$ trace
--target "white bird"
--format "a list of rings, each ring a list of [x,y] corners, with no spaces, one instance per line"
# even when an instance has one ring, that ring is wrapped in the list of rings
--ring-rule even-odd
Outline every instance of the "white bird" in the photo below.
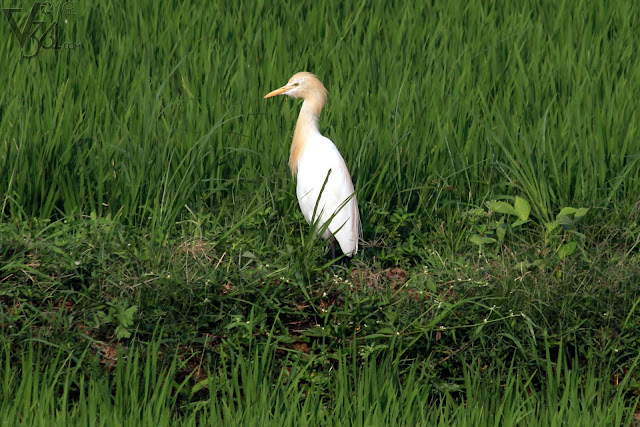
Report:
[[[264,99],[283,94],[291,97],[304,99],[293,137],[290,153],[289,165],[297,180],[296,192],[301,210],[306,220],[311,224],[317,222],[318,231],[322,229],[325,223],[329,222],[321,237],[331,239],[332,251],[335,258],[335,240],[337,240],[343,253],[351,257],[357,252],[360,233],[360,218],[352,180],[343,157],[331,140],[320,134],[318,127],[318,120],[327,98],[327,90],[316,76],[308,72],[299,72],[292,76],[286,85],[267,94]]]

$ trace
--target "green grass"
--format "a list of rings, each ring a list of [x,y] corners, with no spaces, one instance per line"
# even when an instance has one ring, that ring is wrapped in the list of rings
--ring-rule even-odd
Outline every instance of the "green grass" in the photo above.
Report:
[[[133,348],[119,358],[108,375],[81,374],[80,365],[97,365],[87,350],[80,354],[58,350],[53,360],[43,361],[42,351],[29,344],[17,366],[12,365],[10,352],[4,349],[5,362],[0,372],[3,397],[0,402],[4,422],[11,425],[113,425],[169,425],[178,419],[181,425],[471,425],[629,425],[632,421],[632,413],[624,396],[623,388],[614,389],[596,366],[589,366],[590,376],[583,378],[567,367],[561,355],[556,366],[548,365],[545,382],[539,391],[532,387],[533,378],[512,365],[497,371],[498,377],[486,378],[483,367],[477,366],[464,369],[459,398],[454,398],[452,391],[437,393],[433,378],[417,363],[403,370],[388,357],[359,361],[354,351],[339,356],[334,370],[316,369],[314,357],[304,361],[283,357],[277,364],[272,351],[252,351],[252,358],[221,356],[220,367],[190,388],[190,374],[185,378],[184,372],[189,362],[174,356],[163,360],[159,355],[159,346],[155,341],[145,353]],[[195,397],[205,391],[212,397],[205,402]],[[628,374],[622,381],[623,385],[630,379]]]
[[[75,15],[60,18],[61,39],[82,44],[77,50],[45,50],[27,61],[3,14],[0,18],[0,69],[7,70],[0,100],[0,339],[3,359],[0,410],[14,423],[122,423],[301,424],[452,424],[631,425],[638,414],[640,326],[640,113],[639,6],[634,2],[444,2],[428,3],[259,2],[227,3],[167,2],[119,3],[106,1],[76,3]],[[350,265],[329,262],[325,243],[314,239],[297,206],[294,181],[287,167],[289,145],[300,103],[289,99],[263,100],[262,96],[302,69],[316,73],[328,88],[330,96],[319,126],[344,155],[354,181],[363,222],[364,246]],[[30,5],[16,16],[22,29]]]

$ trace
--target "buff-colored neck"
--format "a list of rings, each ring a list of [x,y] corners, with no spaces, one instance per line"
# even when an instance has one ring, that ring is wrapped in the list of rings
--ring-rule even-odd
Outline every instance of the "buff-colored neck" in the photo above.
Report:
[[[323,86],[321,91],[317,94],[310,95],[305,98],[298,119],[294,133],[290,154],[289,165],[294,175],[298,174],[297,173],[299,159],[305,148],[311,136],[315,133],[319,134],[318,121],[321,112],[324,106],[326,99],[326,91]]]

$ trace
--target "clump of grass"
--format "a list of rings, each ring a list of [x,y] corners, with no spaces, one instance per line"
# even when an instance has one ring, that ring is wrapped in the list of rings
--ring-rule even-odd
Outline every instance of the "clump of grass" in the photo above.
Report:
[[[13,424],[45,425],[54,422],[69,425],[84,425],[89,422],[146,425],[178,423],[185,425],[205,424],[212,425],[262,424],[269,425],[314,425],[330,423],[364,425],[374,423],[388,425],[448,424],[531,423],[538,425],[553,425],[560,423],[610,425],[631,425],[638,398],[628,400],[622,390],[631,377],[628,373],[617,387],[610,386],[608,376],[594,366],[590,366],[587,377],[567,367],[566,358],[560,354],[556,364],[548,363],[540,389],[533,385],[538,374],[526,375],[514,365],[502,368],[486,368],[474,363],[465,367],[463,385],[441,392],[434,385],[435,379],[417,363],[406,369],[395,363],[390,353],[359,362],[354,347],[338,356],[331,370],[314,358],[285,357],[276,359],[273,350],[257,349],[249,357],[220,354],[220,367],[205,373],[198,364],[190,365],[187,359],[160,353],[158,342],[150,344],[146,350],[133,346],[118,353],[117,362],[106,379],[93,371],[90,375],[82,374],[84,364],[94,365],[90,351],[76,353],[58,349],[54,358],[45,362],[41,345],[32,342],[17,361],[7,348],[3,347],[3,362],[0,372],[2,396],[0,404],[5,422]]]

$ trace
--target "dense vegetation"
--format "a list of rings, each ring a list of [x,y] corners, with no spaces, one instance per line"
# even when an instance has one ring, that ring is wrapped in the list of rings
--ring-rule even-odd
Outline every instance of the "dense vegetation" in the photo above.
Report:
[[[5,18],[0,26],[3,85],[0,101],[0,407],[7,423],[127,423],[304,424],[526,424],[618,425],[638,422],[640,323],[640,58],[640,4],[631,0],[608,4],[586,1],[568,2],[278,2],[125,2],[76,3],[72,13],[43,14],[45,22],[58,22],[61,40],[79,43],[78,49],[42,50],[32,59],[21,58],[34,42],[21,47]],[[300,102],[261,98],[302,69],[316,73],[330,91],[320,127],[345,156],[355,184],[363,222],[363,248],[350,263],[330,261],[325,241],[314,239],[299,210],[286,160]],[[23,29],[31,6],[14,15]]]

